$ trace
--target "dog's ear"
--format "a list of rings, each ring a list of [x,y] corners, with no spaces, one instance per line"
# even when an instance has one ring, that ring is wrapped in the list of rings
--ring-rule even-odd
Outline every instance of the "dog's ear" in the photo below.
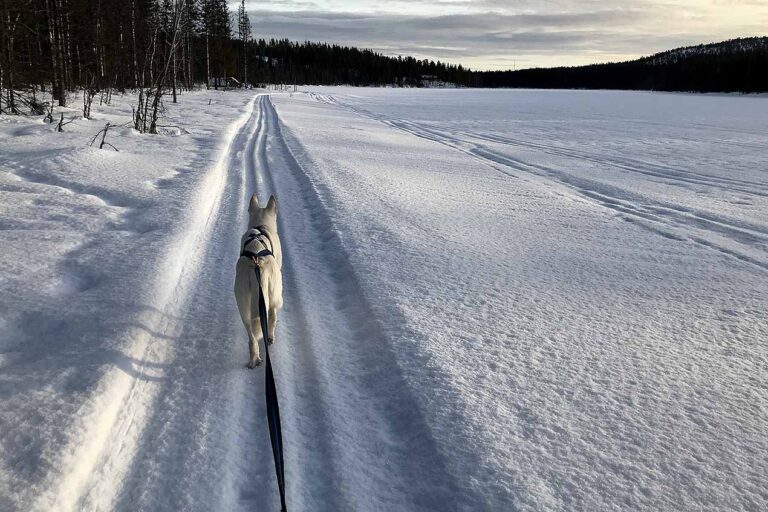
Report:
[[[267,204],[267,209],[276,212],[277,208],[277,206],[276,199],[274,195],[271,195]]]
[[[260,207],[256,193],[255,193],[251,196],[248,209],[249,213],[253,213],[255,211],[260,208]]]

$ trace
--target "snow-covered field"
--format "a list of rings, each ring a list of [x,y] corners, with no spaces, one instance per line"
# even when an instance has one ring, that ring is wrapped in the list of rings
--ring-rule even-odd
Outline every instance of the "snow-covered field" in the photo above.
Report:
[[[107,137],[121,152],[85,147],[105,121],[127,122],[131,98],[125,97],[56,133],[39,119],[0,119],[0,510],[278,510],[263,402],[263,369],[246,371],[247,345],[231,295],[233,273],[249,192],[277,193],[285,260],[285,302],[273,351],[283,425],[289,510],[564,510],[766,510],[768,499],[768,98],[594,91],[505,91],[306,88],[296,94],[206,93],[183,95],[165,122],[185,128],[154,137],[118,128]]]

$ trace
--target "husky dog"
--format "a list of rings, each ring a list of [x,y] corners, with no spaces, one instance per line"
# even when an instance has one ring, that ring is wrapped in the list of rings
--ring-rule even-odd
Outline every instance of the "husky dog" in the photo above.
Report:
[[[248,208],[249,216],[248,229],[241,240],[241,254],[236,265],[234,291],[240,315],[249,339],[250,359],[247,367],[252,369],[262,363],[259,350],[259,341],[262,337],[259,310],[259,286],[255,272],[255,266],[259,267],[262,288],[266,305],[268,330],[266,343],[274,343],[277,312],[282,306],[282,254],[280,241],[277,232],[277,206],[275,197],[271,195],[265,208],[260,207],[256,194],[252,194]]]

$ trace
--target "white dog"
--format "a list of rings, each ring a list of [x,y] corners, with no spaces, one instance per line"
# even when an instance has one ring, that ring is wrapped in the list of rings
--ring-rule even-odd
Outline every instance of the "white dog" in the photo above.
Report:
[[[277,318],[277,310],[282,307],[282,254],[280,241],[277,232],[277,208],[275,196],[271,196],[265,208],[260,207],[256,194],[250,198],[248,231],[243,235],[241,246],[241,255],[237,262],[234,291],[241,318],[249,338],[250,359],[247,368],[254,368],[262,363],[259,353],[259,340],[262,336],[259,309],[259,286],[255,272],[255,266],[259,267],[262,288],[266,305],[268,330],[266,342],[271,345],[274,341]]]

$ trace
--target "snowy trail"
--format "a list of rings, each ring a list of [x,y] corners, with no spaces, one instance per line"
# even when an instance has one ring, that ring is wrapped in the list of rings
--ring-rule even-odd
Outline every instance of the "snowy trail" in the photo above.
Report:
[[[272,504],[264,492],[252,493],[242,475],[254,477],[257,481],[268,482],[268,465],[257,455],[269,449],[257,418],[264,410],[258,392],[262,381],[242,370],[235,355],[242,347],[234,342],[240,335],[231,307],[231,269],[237,256],[238,240],[245,219],[242,206],[252,185],[252,166],[240,166],[242,153],[253,147],[259,124],[259,110],[254,107],[241,124],[216,169],[209,173],[192,208],[197,212],[192,221],[193,228],[171,256],[165,270],[173,277],[162,280],[162,290],[171,291],[166,304],[157,302],[158,321],[138,326],[147,338],[137,354],[137,372],[129,375],[116,369],[105,377],[109,384],[95,399],[97,403],[109,402],[84,421],[97,429],[76,439],[71,462],[63,462],[67,475],[38,499],[38,509],[49,509],[54,502],[59,510],[150,510],[165,509],[210,510],[210,503],[220,503],[222,510],[235,510],[238,502],[248,502],[248,507]],[[211,468],[226,468],[212,477]],[[210,304],[222,305],[213,315]]]
[[[253,160],[248,157],[261,133],[262,121],[257,99],[247,119],[235,134],[219,165],[218,181],[203,188],[200,195],[212,197],[214,202],[203,231],[185,253],[189,266],[176,290],[180,297],[170,314],[180,318],[159,335],[175,342],[174,354],[164,366],[160,385],[130,442],[132,451],[125,455],[123,449],[111,450],[115,460],[108,463],[89,494],[94,503],[85,502],[86,508],[102,510],[145,510],[172,509],[195,510],[249,510],[273,507],[275,503],[269,487],[271,472],[270,460],[259,455],[269,451],[266,430],[260,420],[265,414],[262,397],[263,383],[259,376],[245,371],[242,364],[245,351],[231,296],[232,269],[239,249],[239,238],[246,220],[244,206],[253,187]],[[119,481],[117,494],[109,495],[110,481]],[[131,417],[129,400],[124,416]],[[106,493],[107,499],[94,500],[101,493]]]
[[[66,359],[46,352],[36,358],[5,357],[3,397],[11,404],[4,417],[3,445],[18,451],[3,460],[0,490],[26,509],[145,511],[164,510],[274,510],[279,504],[265,418],[262,371],[245,370],[247,346],[231,291],[240,237],[245,228],[247,199],[254,190],[264,201],[271,192],[279,196],[279,219],[285,254],[285,309],[281,315],[273,354],[283,419],[288,500],[291,510],[479,510],[484,506],[448,468],[394,359],[394,351],[355,276],[328,206],[320,198],[317,188],[294,158],[268,95],[256,95],[245,112],[224,134],[225,145],[212,168],[200,161],[193,180],[184,168],[168,171],[135,187],[170,195],[183,183],[192,183],[187,202],[176,206],[175,221],[164,224],[162,205],[153,195],[139,200],[134,192],[64,174],[78,171],[77,148],[55,152],[60,168],[36,170],[33,158],[47,159],[50,151],[26,151],[23,158],[6,162],[12,178],[44,188],[47,194],[95,204],[94,215],[107,216],[107,227],[94,226],[95,239],[76,243],[63,255],[62,302],[71,294],[72,309],[86,309],[88,330],[73,316],[68,325]],[[154,260],[138,255],[120,271],[90,279],[110,247],[129,250],[150,238]],[[38,420],[33,384],[47,390],[45,409],[56,413]],[[60,321],[55,315],[36,335],[47,343],[55,339]],[[110,173],[121,155],[96,153]],[[90,288],[99,308],[84,306]],[[18,416],[26,428],[11,425]],[[114,291],[128,286],[125,297]],[[12,183],[2,190],[17,193]],[[50,440],[42,434],[56,431]]]
[[[93,392],[91,412],[83,411],[80,419],[87,429],[74,435],[60,462],[64,474],[52,473],[33,509],[86,510],[146,511],[161,510],[273,510],[278,504],[263,398],[263,372],[245,370],[247,346],[231,293],[233,270],[245,224],[247,199],[255,190],[263,201],[273,192],[279,197],[279,219],[285,254],[285,308],[279,320],[277,343],[272,348],[283,419],[288,500],[292,510],[482,510],[482,501],[472,503],[472,493],[447,470],[432,435],[393,360],[391,341],[385,338],[350,265],[326,206],[288,147],[269,96],[260,94],[234,129],[215,169],[203,180],[193,204],[192,229],[184,230],[165,261],[167,276],[159,281],[155,314],[125,334],[134,341],[128,353],[134,372],[115,367],[101,378],[105,382]]]

